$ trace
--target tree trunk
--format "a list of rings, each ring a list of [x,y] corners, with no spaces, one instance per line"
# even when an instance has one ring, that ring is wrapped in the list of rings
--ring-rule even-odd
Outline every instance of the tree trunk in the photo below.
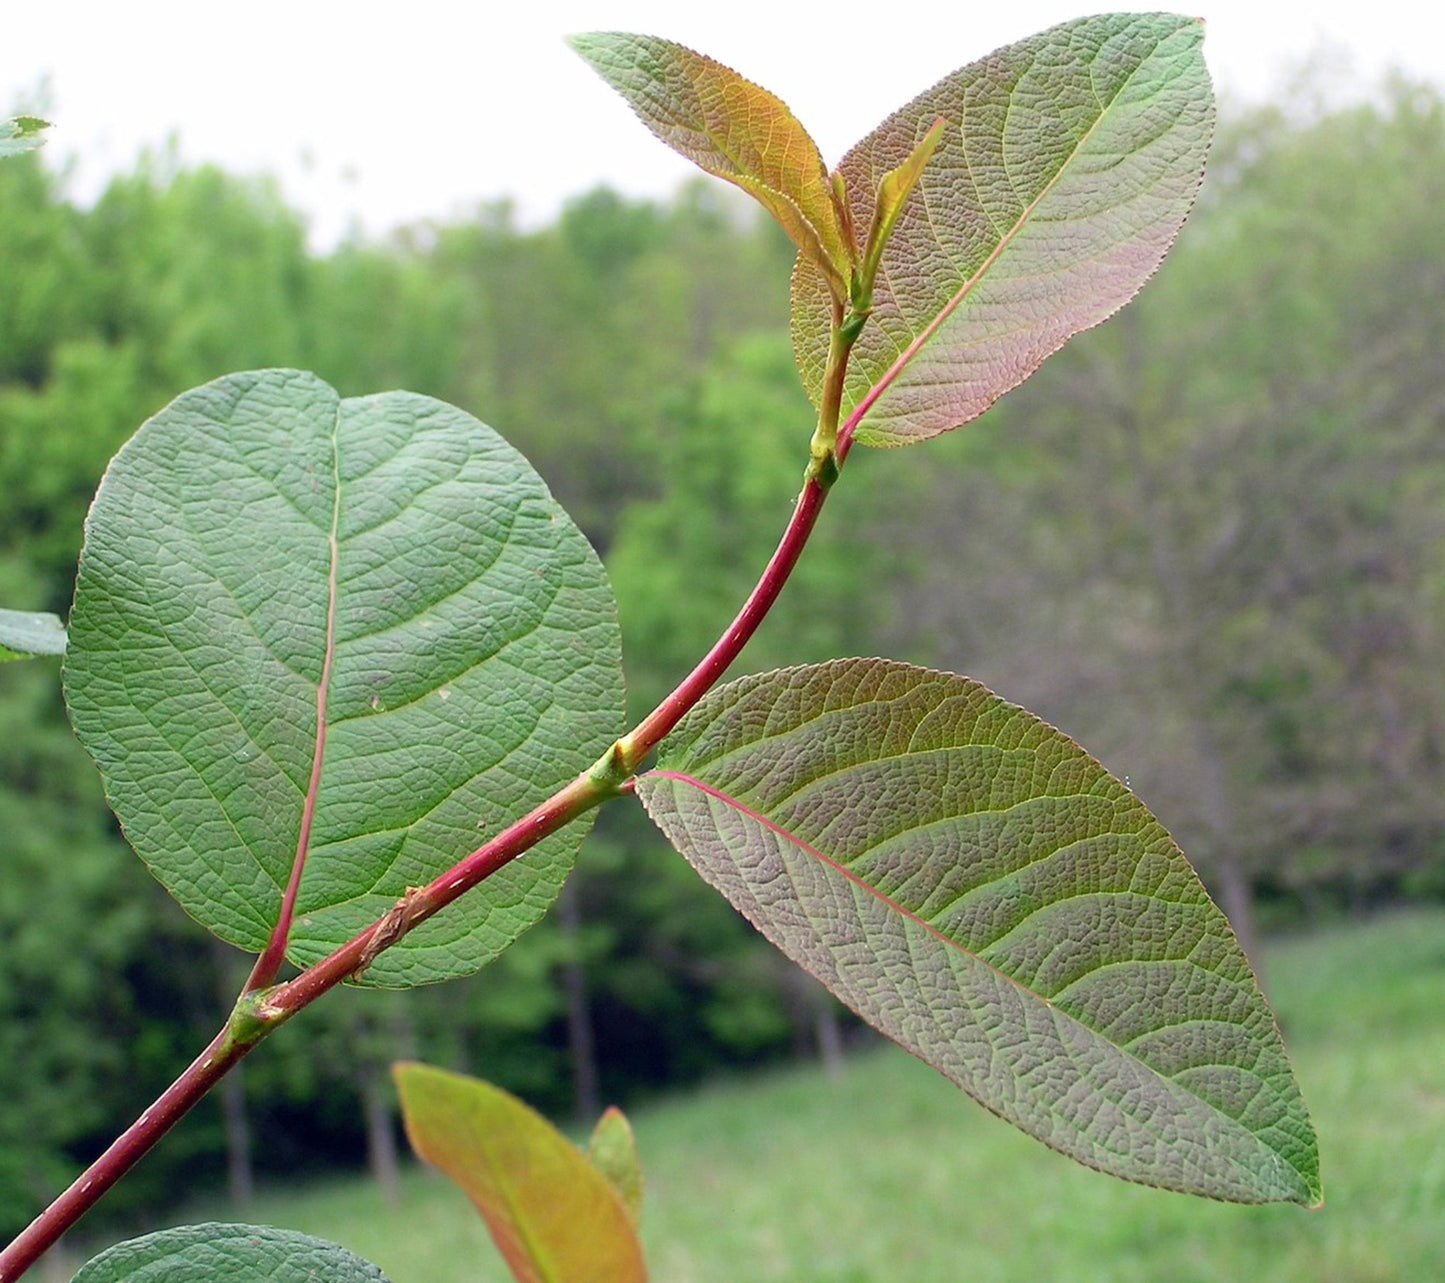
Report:
[[[1221,906],[1258,978],[1259,960],[1252,887],[1239,853],[1239,830],[1223,751],[1213,728],[1201,680],[1210,671],[1208,641],[1200,629],[1205,590],[1187,557],[1182,556],[1174,538],[1175,523],[1162,496],[1185,493],[1188,489],[1149,464],[1139,412],[1141,359],[1137,316],[1127,312],[1122,320],[1127,339],[1121,376],[1124,388],[1114,409],[1121,429],[1124,456],[1133,478],[1135,507],[1146,516],[1144,526],[1154,585],[1167,635],[1160,655],[1165,678],[1176,693],[1190,726],[1197,775],[1195,781]]]
[[[245,1067],[237,1064],[221,1081],[219,1090],[227,1157],[227,1182],[230,1205],[237,1211],[244,1211],[253,1202],[254,1182],[249,1120],[245,1097],[243,1072]]]
[[[575,1114],[580,1124],[589,1125],[601,1114],[600,1095],[595,1039],[587,990],[585,967],[581,957],[581,908],[575,875],[564,884],[558,899],[558,925],[569,950],[561,971],[565,999],[569,1051],[573,1073]]]
[[[238,1065],[220,1081],[219,1094],[227,1159],[227,1185],[231,1206],[239,1212],[251,1205],[254,1193],[254,1175],[251,1132],[244,1088],[244,1066]],[[244,979],[244,962],[238,954],[217,937],[211,936],[211,947],[220,999],[225,1010],[233,1003]]]
[[[394,1208],[400,1205],[398,1153],[384,1070],[373,1062],[363,1069],[360,1084],[367,1138],[368,1167],[388,1206]]]

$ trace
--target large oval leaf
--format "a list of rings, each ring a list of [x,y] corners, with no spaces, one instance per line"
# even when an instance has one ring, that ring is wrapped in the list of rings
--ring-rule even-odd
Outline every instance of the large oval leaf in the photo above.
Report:
[[[644,1283],[646,1272],[632,1214],[612,1180],[547,1121],[515,1097],[483,1081],[419,1064],[398,1064],[393,1068],[409,1138],[416,1152],[459,1185],[482,1214],[498,1248],[518,1283]]]
[[[1167,14],[1115,14],[1073,21],[1008,47],[949,76],[888,119],[849,152],[840,165],[855,228],[868,228],[880,180],[905,159],[939,117],[947,127],[887,242],[874,291],[874,315],[859,337],[850,366],[843,414],[866,406],[855,440],[872,445],[904,445],[951,429],[975,417],[1029,374],[1070,336],[1104,319],[1127,301],[1158,265],[1190,209],[1201,178],[1213,127],[1212,95],[1201,52],[1203,23]],[[794,276],[794,338],[800,370],[813,400],[819,399],[829,339],[831,301],[826,282],[811,262],[800,257]]]
[[[265,1226],[210,1223],[166,1230],[115,1245],[91,1260],[74,1277],[71,1283],[208,1283],[228,1279],[259,1283],[312,1283],[323,1279],[330,1283],[388,1283],[385,1275],[375,1266],[334,1243],[296,1232]]]
[[[657,769],[638,779],[637,794],[676,848],[773,942],[870,1022],[1027,1133],[1091,1166],[1143,1183],[1245,1202],[1318,1200],[1315,1139],[1268,1007],[1228,925],[1167,833],[1132,794],[1065,735],[965,678],[882,660],[842,660],[740,679],[708,695],[666,741]]]
[[[315,961],[383,915],[410,886],[423,885],[592,762],[621,729],[620,645],[612,595],[597,557],[524,459],[489,428],[454,407],[404,392],[344,401],[315,375],[275,370],[229,376],[184,395],[148,422],[111,462],[87,521],[64,678],[75,729],[100,766],[110,801],[136,850],[187,910],[223,938],[252,951],[266,946],[298,851],[305,861],[288,955],[300,966]],[[493,957],[545,911],[570,866],[585,826],[571,825],[493,877],[476,893],[413,930],[366,972],[375,983],[407,984],[470,972]]]

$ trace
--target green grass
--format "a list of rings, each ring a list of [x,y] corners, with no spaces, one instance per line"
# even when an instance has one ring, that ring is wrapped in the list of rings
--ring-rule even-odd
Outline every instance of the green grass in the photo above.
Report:
[[[1440,1279],[1445,1264],[1445,913],[1412,913],[1277,942],[1265,956],[1266,977],[1320,1134],[1327,1202],[1323,1209],[1233,1207],[1132,1186],[1078,1168],[986,1114],[919,1062],[890,1048],[858,1058],[835,1080],[803,1070],[715,1087],[638,1113],[633,1119],[649,1184],[644,1229],[652,1275],[660,1283],[863,1283],[872,1281],[1178,1283],[1248,1279],[1345,1283]],[[394,1283],[507,1280],[481,1225],[462,1196],[437,1177],[409,1171],[400,1210],[389,1210],[366,1183],[283,1191],[262,1199],[249,1216],[336,1240],[383,1266]]]

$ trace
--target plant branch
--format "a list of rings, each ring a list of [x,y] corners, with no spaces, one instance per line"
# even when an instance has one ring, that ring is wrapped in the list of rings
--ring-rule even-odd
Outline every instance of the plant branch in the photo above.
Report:
[[[229,1022],[185,1072],[109,1146],[105,1153],[0,1253],[0,1283],[9,1283],[19,1277],[111,1187],[255,1045],[236,1039]]]
[[[334,628],[336,556],[333,530],[327,655],[318,697],[318,736],[296,858],[277,926],[258,960],[226,1025],[202,1055],[96,1161],[0,1255],[0,1283],[18,1278],[255,1045],[297,1012],[346,979],[359,977],[385,949],[541,840],[612,797],[631,790],[631,778],[648,755],[731,666],[777,600],[810,537],[851,441],[838,433],[845,374],[853,346],[868,316],[866,306],[845,308],[835,303],[827,364],[804,483],[787,526],[759,580],[730,625],[689,674],[633,730],[615,742],[595,765],[424,887],[410,888],[381,919],[286,984],[271,985],[284,957],[294,899],[307,844],[324,746],[325,700]]]
[[[659,743],[731,665],[771,609],[813,530],[828,487],[810,477],[805,483],[788,526],[765,571],[730,626],[693,670],[632,732],[617,743],[618,762],[625,775],[630,775]]]
[[[376,923],[289,982],[269,988],[251,987],[261,971],[260,960],[226,1027],[194,1063],[105,1152],[0,1255],[0,1283],[17,1279],[260,1040],[326,991],[364,971],[381,951],[547,836],[624,790],[638,765],[731,665],[776,601],[815,526],[828,486],[811,475],[804,485],[784,534],[754,589],[726,631],[687,677],[630,733],[615,743],[599,762],[425,887],[411,889]]]

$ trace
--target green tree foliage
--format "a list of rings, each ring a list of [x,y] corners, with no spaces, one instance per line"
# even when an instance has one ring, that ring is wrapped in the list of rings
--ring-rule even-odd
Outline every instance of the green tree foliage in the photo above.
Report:
[[[757,336],[724,351],[693,385],[675,394],[667,431],[654,448],[665,493],[625,507],[608,561],[629,652],[637,655],[629,694],[634,708],[643,713],[677,681],[730,620],[768,557],[802,479],[795,439],[813,417],[797,378],[789,347],[783,336]],[[874,645],[892,610],[888,590],[863,592],[859,585],[880,578],[893,559],[876,538],[877,523],[905,495],[907,480],[895,469],[872,485],[860,484],[838,494],[839,509],[824,546],[812,551],[743,660],[752,671],[775,666],[786,657],[820,658]],[[865,456],[859,469],[884,474]]]
[[[155,903],[140,880],[130,878],[123,844],[113,835],[94,776],[54,708],[54,663],[7,664],[0,672],[0,832],[4,832],[3,871],[0,884],[0,1094],[14,1104],[0,1120],[0,1233],[17,1231],[25,1223],[24,1210],[54,1196],[72,1176],[70,1149],[111,1127],[117,1115],[146,1102],[127,1091],[125,1034],[136,1032],[136,1002],[126,972],[142,945]],[[0,583],[13,590],[19,586],[15,574],[0,573]]]

